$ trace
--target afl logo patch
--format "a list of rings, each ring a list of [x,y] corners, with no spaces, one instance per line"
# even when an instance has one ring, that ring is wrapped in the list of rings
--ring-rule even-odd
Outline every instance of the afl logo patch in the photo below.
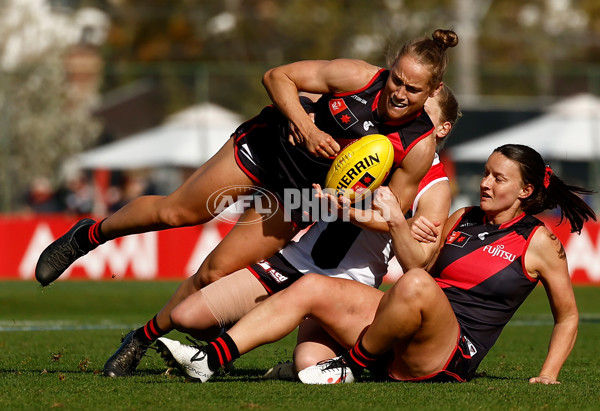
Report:
[[[342,128],[342,129],[346,130],[356,123],[358,122],[358,120],[348,107],[343,99],[334,99],[329,102],[329,108],[331,113],[334,117],[337,122]]]
[[[472,236],[468,234],[460,231],[454,231],[447,237],[446,244],[447,244],[459,247],[461,248],[464,247],[471,237]]]

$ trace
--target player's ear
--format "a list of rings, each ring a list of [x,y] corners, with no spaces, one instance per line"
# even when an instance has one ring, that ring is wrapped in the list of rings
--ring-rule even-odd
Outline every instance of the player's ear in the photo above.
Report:
[[[443,122],[440,126],[440,130],[438,132],[438,137],[443,138],[447,136],[450,132],[452,127],[452,125],[449,121],[445,121],[447,122]]]
[[[435,97],[442,89],[444,84],[443,81],[439,83],[437,87],[433,89],[433,90],[429,95],[430,98]]]
[[[519,198],[522,199],[528,198],[533,192],[534,188],[532,184],[525,184],[521,189],[521,191],[519,195]]]

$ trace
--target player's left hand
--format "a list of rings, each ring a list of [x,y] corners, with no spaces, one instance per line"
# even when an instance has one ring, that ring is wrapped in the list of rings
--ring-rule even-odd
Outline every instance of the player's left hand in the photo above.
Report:
[[[315,191],[315,198],[317,198],[326,201],[326,204],[330,213],[336,213],[340,216],[343,216],[345,211],[346,213],[351,206],[351,203],[349,199],[341,195],[336,197],[333,193],[333,189],[326,189],[324,192],[319,184],[313,184],[313,188]]]

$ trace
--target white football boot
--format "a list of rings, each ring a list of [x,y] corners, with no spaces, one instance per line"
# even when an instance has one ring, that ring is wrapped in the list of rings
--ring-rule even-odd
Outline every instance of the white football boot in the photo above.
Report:
[[[298,373],[298,377],[301,382],[305,384],[319,384],[323,385],[328,384],[351,383],[354,382],[354,376],[349,366],[347,365],[342,356],[341,356],[328,360],[322,361],[313,366],[311,366],[302,370]]]
[[[156,340],[157,350],[163,358],[166,364],[171,367],[176,367],[187,378],[192,381],[199,382],[205,382],[213,376],[214,372],[208,366],[208,361],[205,347],[201,346],[195,346],[182,344],[178,341],[169,339],[164,337],[161,337]]]

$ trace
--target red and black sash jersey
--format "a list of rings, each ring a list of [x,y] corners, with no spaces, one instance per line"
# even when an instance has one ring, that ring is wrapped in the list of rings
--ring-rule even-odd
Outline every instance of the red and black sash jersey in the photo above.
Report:
[[[237,163],[256,184],[262,185],[275,194],[282,203],[286,204],[284,191],[286,188],[309,189],[302,192],[301,204],[311,204],[313,197],[309,190],[314,182],[323,186],[325,177],[334,159],[317,157],[309,153],[303,145],[292,145],[289,141],[289,121],[274,106],[267,106],[260,114],[239,126],[235,133],[235,155]],[[373,134],[387,135],[395,148],[394,167],[398,166],[410,150],[420,141],[433,132],[433,124],[423,109],[404,121],[387,123],[380,120],[377,109],[379,98],[389,75],[389,71],[381,69],[366,86],[359,90],[337,94],[323,95],[316,103],[304,104],[306,110],[315,112],[315,122],[318,127],[332,136],[343,147],[359,138]],[[296,223],[312,220],[306,213],[298,212],[298,210],[287,210]]]
[[[324,95],[314,104],[315,116],[315,122],[319,129],[331,135],[340,145],[342,149],[347,145],[364,136],[374,134],[383,134],[389,138],[395,148],[394,166],[398,166],[411,148],[419,141],[433,131],[433,123],[423,109],[408,118],[401,121],[385,122],[379,116],[377,108],[380,96],[389,76],[389,71],[381,69],[366,86],[359,90],[341,93]]]
[[[473,372],[496,341],[503,328],[539,281],[529,276],[524,267],[523,259],[533,234],[543,223],[535,217],[524,213],[510,221],[500,225],[487,223],[484,212],[478,207],[472,207],[464,214],[447,237],[432,273],[449,300],[463,331],[476,348],[476,353],[471,351]]]

